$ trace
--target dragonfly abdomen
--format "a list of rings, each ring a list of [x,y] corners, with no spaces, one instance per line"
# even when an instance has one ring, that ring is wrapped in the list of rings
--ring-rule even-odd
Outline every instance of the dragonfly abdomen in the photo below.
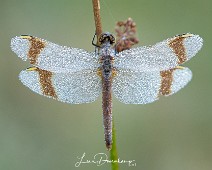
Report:
[[[112,76],[108,77],[104,77],[103,75],[102,82],[102,100],[103,118],[104,130],[105,140],[106,146],[108,150],[110,150],[112,145]]]

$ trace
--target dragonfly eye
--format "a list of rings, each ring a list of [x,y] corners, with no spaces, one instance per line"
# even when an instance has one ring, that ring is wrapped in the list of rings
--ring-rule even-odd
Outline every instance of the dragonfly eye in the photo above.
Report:
[[[100,45],[101,44],[103,44],[109,42],[112,46],[115,42],[115,38],[112,34],[108,33],[102,33],[99,38]]]

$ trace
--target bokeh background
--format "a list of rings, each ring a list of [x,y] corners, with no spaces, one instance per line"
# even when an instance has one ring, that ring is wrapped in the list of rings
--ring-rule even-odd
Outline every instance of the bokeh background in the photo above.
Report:
[[[49,99],[34,93],[21,84],[18,78],[19,72],[29,66],[28,62],[21,61],[10,49],[10,39],[16,35],[27,34],[34,35],[62,45],[81,48],[91,51],[95,50],[91,43],[95,30],[91,0],[0,0],[0,133],[0,169],[9,170],[59,170],[68,170],[75,169],[75,164],[84,152],[87,159],[91,159],[96,154],[101,152],[110,155],[105,149],[102,122],[101,98],[92,104],[70,105]],[[174,35],[189,32],[201,35],[204,40],[204,45],[201,51],[192,60],[185,64],[193,73],[193,78],[190,84],[173,96],[165,97],[154,103],[145,105],[126,105],[113,98],[113,111],[117,136],[117,146],[119,157],[125,160],[136,160],[136,167],[129,167],[125,164],[120,164],[120,169],[171,170],[210,170],[212,166],[212,79],[211,63],[212,35],[211,29],[212,0],[158,0],[101,0],[101,14],[104,31],[114,32],[115,23],[132,17],[137,24],[138,37],[140,41],[139,45],[146,45],[153,44]],[[110,169],[110,163],[99,167],[94,164],[84,164],[77,169]]]

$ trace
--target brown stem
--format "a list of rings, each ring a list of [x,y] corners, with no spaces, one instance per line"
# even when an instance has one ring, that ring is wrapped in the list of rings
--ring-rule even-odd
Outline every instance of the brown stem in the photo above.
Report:
[[[102,27],[100,13],[100,4],[99,0],[92,0],[93,4],[93,7],[94,17],[96,30],[97,40],[99,36],[102,32]]]

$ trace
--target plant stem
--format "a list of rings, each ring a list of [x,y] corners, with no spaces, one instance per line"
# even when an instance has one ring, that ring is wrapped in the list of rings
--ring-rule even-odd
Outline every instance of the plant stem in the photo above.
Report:
[[[100,4],[99,0],[92,0],[93,6],[94,17],[96,30],[97,40],[99,36],[102,32],[102,27],[100,13]]]
[[[115,160],[113,161],[117,160],[116,161],[118,160],[118,156],[116,144],[116,134],[114,121],[114,117],[113,116],[112,122],[113,126],[112,127],[112,135],[113,133],[112,139],[113,143],[112,144],[112,149],[110,151],[110,160]],[[112,169],[113,170],[117,170],[119,169],[118,162],[113,162],[111,163]]]

